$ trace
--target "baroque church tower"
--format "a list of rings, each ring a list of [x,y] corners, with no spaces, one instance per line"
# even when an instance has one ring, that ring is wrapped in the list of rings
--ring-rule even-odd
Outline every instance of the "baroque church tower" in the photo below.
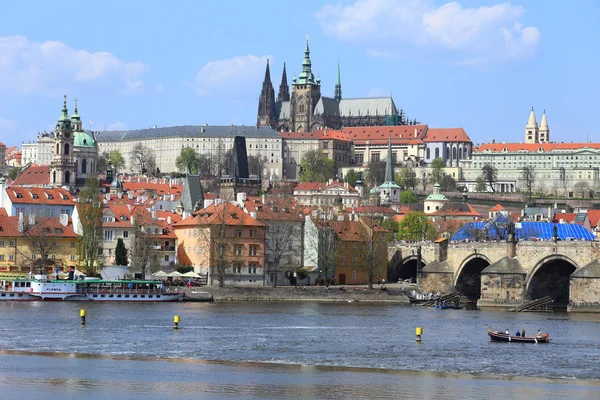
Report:
[[[312,131],[312,118],[315,107],[321,96],[320,85],[320,80],[315,78],[312,72],[311,68],[310,51],[307,38],[306,45],[305,54],[302,66],[302,70],[297,79],[294,77],[292,85],[292,92],[290,106],[290,127],[292,131],[301,132],[308,132]]]
[[[53,159],[51,163],[51,184],[55,186],[74,186],[75,180],[75,163],[73,159],[74,139],[72,125],[68,113],[66,102],[66,96],[65,94],[63,107],[61,116],[58,120],[55,128],[55,132],[53,154]]]
[[[259,99],[257,126],[275,126],[276,121],[275,102],[275,94],[270,75],[269,60],[267,60],[266,70],[261,92]]]
[[[542,143],[549,143],[550,141],[550,130],[547,122],[545,110],[544,109],[542,118],[539,129],[539,142]]]
[[[525,129],[525,143],[539,143],[539,128],[535,116],[533,106],[527,123]]]

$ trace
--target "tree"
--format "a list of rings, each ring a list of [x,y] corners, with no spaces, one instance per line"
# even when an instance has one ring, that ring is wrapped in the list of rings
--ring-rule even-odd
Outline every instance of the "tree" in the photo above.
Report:
[[[329,280],[330,272],[334,272],[335,263],[340,247],[340,240],[337,234],[336,225],[337,221],[330,219],[328,214],[322,211],[316,211],[317,214],[307,220],[305,227],[308,247],[307,252],[307,259],[314,263],[318,268],[319,274],[323,273],[325,277],[326,284]]]
[[[198,166],[199,162],[198,157],[194,149],[190,147],[185,147],[181,149],[180,154],[176,159],[175,163],[178,170],[190,174],[197,174],[198,170]]]
[[[573,189],[575,193],[579,193],[580,194],[579,198],[585,198],[590,189],[590,186],[588,182],[584,181],[580,181],[575,184],[574,183]]]
[[[50,255],[57,246],[56,237],[53,231],[56,225],[52,218],[44,218],[36,220],[36,216],[32,213],[26,221],[20,219],[19,223],[23,228],[23,235],[28,244],[29,252],[24,252],[17,246],[17,251],[23,258],[23,267],[38,275],[46,275],[47,268],[57,263],[57,260],[51,259]]]
[[[487,192],[487,184],[483,176],[479,176],[476,181],[476,185],[475,190],[478,192]]]
[[[211,154],[200,154],[196,157],[198,157],[198,171],[199,175],[203,178],[211,178],[216,176],[214,164],[215,164],[212,158]]]
[[[288,209],[291,205],[287,207],[271,206],[264,204],[263,210],[258,217],[260,221],[267,224],[265,242],[265,257],[268,264],[268,274],[274,273],[274,278],[271,286],[276,287],[278,283],[278,277],[280,270],[280,265],[285,254],[288,252],[296,237],[301,236],[301,219],[298,221],[298,216],[284,211],[284,209]]]
[[[495,192],[494,184],[497,180],[497,169],[493,166],[489,164],[487,164],[483,166],[482,170],[482,174],[484,181],[488,184],[494,194]]]
[[[396,174],[395,179],[395,183],[402,187],[406,189],[410,188],[410,189],[414,190],[417,183],[417,177],[415,171],[410,167],[406,167],[401,169],[399,173]]]
[[[93,176],[86,178],[86,183],[79,195],[77,206],[81,235],[78,248],[80,268],[88,275],[93,276],[97,276],[102,266],[101,257],[104,240],[102,226],[103,203],[100,197],[100,189],[98,180]]]
[[[366,171],[366,181],[369,186],[377,186],[382,184],[385,179],[385,175],[386,165],[385,161],[371,161],[368,165]]]
[[[18,176],[20,169],[20,167],[15,167],[11,168],[7,175],[10,179],[15,180]]]
[[[452,192],[456,190],[456,180],[450,176],[445,174],[442,178],[441,183],[440,181],[441,190],[445,192]]]
[[[400,202],[404,204],[418,203],[418,199],[417,196],[411,190],[405,190],[400,193]]]
[[[427,169],[425,168],[421,168],[420,171],[420,178],[422,185],[423,191],[427,190],[426,189],[428,177]]]
[[[262,181],[263,177],[264,167],[268,160],[266,156],[260,157],[260,155],[255,156],[251,155],[252,156],[248,156],[248,166],[250,175],[256,175],[258,179]]]
[[[152,218],[145,209],[133,213],[133,236],[131,240],[130,259],[131,260],[129,268],[130,272],[140,272],[145,279],[147,273],[155,272],[159,266],[158,260],[156,254],[151,251],[153,248]]]
[[[101,152],[103,153],[99,154],[97,159],[96,166],[96,172],[103,172],[107,170],[107,162],[109,158],[109,153],[105,152]]]
[[[430,165],[431,171],[431,182],[434,184],[441,184],[443,173],[445,166],[445,162],[440,158],[438,157],[433,160],[432,161]]]
[[[118,238],[117,243],[115,250],[115,264],[120,266],[124,266],[128,265],[128,263],[127,250],[125,246],[122,238]]]
[[[154,173],[156,166],[154,152],[149,148],[138,142],[132,149],[131,154],[131,160],[132,169],[134,168],[138,170],[140,174],[150,173]]]
[[[109,153],[108,158],[108,160],[110,160],[114,169],[117,171],[124,169],[126,164],[125,160],[122,154],[119,150],[113,150]]]
[[[334,161],[328,158],[326,154],[316,150],[310,150],[305,153],[300,163],[301,169],[300,182],[325,182],[335,177],[335,172]]]
[[[345,181],[351,186],[354,187],[356,184],[357,179],[358,181],[358,172],[353,169],[349,169],[351,170],[348,170],[345,177]]]
[[[361,252],[360,263],[362,267],[366,272],[367,276],[367,286],[369,290],[373,290],[373,284],[374,276],[377,271],[386,270],[388,249],[388,244],[392,236],[391,232],[380,226],[374,215],[363,217],[358,221],[359,226],[359,230],[363,240],[360,244],[363,249]]]
[[[529,201],[531,204],[532,198],[532,191],[535,180],[536,179],[535,174],[534,167],[532,166],[526,166],[521,169],[521,178],[529,196]]]
[[[399,239],[412,241],[431,240],[435,239],[436,235],[436,230],[433,224],[429,220],[426,214],[422,212],[409,211],[399,223]]]

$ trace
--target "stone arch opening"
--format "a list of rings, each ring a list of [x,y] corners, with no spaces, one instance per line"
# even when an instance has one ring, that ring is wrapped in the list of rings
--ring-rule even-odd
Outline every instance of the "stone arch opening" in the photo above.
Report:
[[[570,275],[577,270],[576,264],[565,257],[552,257],[552,258],[541,261],[533,270],[528,282],[526,292],[526,300],[538,299],[547,296],[549,296],[554,299],[553,307],[566,307],[569,302]]]
[[[490,265],[490,261],[486,258],[475,256],[467,260],[459,270],[457,276],[455,283],[455,291],[460,293],[466,297],[471,301],[477,301],[481,296],[481,272]]]

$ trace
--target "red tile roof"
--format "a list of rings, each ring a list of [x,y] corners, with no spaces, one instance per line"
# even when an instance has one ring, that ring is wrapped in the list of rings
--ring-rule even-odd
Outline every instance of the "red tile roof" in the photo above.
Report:
[[[63,226],[60,222],[59,218],[48,217],[50,218],[37,218],[34,226],[24,232],[23,236],[46,236],[51,237],[74,238],[78,237],[73,230],[72,222],[69,219],[68,226]]]
[[[10,217],[6,215],[6,211],[2,214],[4,215],[0,215],[0,237],[15,237],[22,236],[22,233],[18,229],[18,216]],[[0,209],[3,210],[5,209]]]
[[[330,129],[324,129],[311,132],[279,132],[283,139],[307,139],[326,140],[330,140],[351,141],[348,133],[341,131]]]
[[[597,227],[600,222],[600,210],[588,210],[587,212],[590,223],[590,224],[592,227],[593,228]]]
[[[553,217],[552,222],[557,223],[559,223],[561,219],[562,219],[564,223],[573,223],[577,215],[578,214],[572,213],[555,213]]]
[[[504,211],[505,209],[501,204],[497,204],[491,208],[490,209],[489,211],[492,212],[500,211]]]
[[[347,133],[354,144],[365,144],[368,140],[370,144],[386,144],[390,138],[393,144],[421,144],[423,135],[428,130],[427,125],[406,125],[402,126],[385,126],[363,127],[347,127],[342,129],[343,132]]]
[[[9,186],[6,191],[12,203],[30,203],[41,204],[64,205],[74,205],[74,199],[70,192],[62,188],[52,188],[52,189],[40,187],[31,187]]]
[[[217,225],[223,223],[223,216],[225,219],[225,225],[258,226],[265,226],[264,224],[243,211],[240,207],[234,205],[228,202],[224,202],[217,205],[212,204],[208,207],[200,210],[193,216],[182,220],[174,226],[175,228],[206,225]]]
[[[48,185],[50,182],[50,165],[30,165],[25,171],[21,172],[17,178],[13,183],[15,185]]]
[[[509,152],[525,151],[530,152],[537,152],[541,150],[547,152],[565,150],[574,150],[587,148],[590,149],[600,149],[600,143],[496,143],[494,144],[483,144],[473,149],[474,152],[482,152],[488,150],[492,152],[501,152],[505,149]]]
[[[472,142],[468,136],[463,128],[429,128],[423,138],[423,142]]]

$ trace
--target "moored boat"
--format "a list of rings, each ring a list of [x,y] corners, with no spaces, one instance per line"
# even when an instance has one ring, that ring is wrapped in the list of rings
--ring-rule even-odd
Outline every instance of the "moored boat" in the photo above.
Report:
[[[150,280],[107,280],[95,279],[73,280],[50,280],[45,276],[41,275],[31,279],[21,279],[1,281],[0,294],[0,300],[23,301],[58,300],[83,301],[110,301],[133,302],[165,302],[180,301],[185,296],[185,292],[171,291],[165,289],[162,281]]]
[[[497,331],[493,331],[488,327],[488,333],[491,341],[504,342],[529,343],[550,343],[549,333],[541,334],[532,337],[528,336],[516,336],[504,333]]]

